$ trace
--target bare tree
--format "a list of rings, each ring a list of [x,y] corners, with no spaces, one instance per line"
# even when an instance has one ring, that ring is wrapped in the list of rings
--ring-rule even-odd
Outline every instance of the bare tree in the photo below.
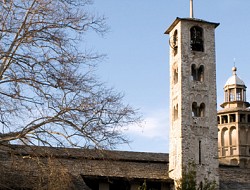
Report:
[[[94,146],[111,148],[117,144],[127,142],[122,132],[122,128],[139,121],[136,111],[129,106],[122,103],[122,95],[113,91],[98,81],[92,71],[96,64],[102,56],[81,49],[84,35],[91,30],[103,35],[107,29],[104,18],[88,12],[88,6],[92,4],[90,0],[1,0],[0,5],[0,109],[0,144],[13,141],[20,141],[26,144],[53,146],[77,146],[81,147]]]

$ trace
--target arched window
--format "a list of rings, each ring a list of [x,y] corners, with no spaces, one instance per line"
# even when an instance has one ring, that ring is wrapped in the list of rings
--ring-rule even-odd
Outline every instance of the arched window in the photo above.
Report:
[[[192,116],[195,117],[204,117],[205,115],[205,104],[203,103],[200,104],[200,106],[196,103],[198,102],[193,102],[192,105]]]
[[[229,143],[228,144],[229,138],[229,133],[227,128],[223,128],[222,130],[221,137],[222,153],[222,156],[226,156],[228,151],[228,147]]]
[[[202,81],[200,82],[204,81],[204,66],[202,65],[198,68],[197,75],[198,81]]]
[[[193,26],[190,30],[190,35],[191,39],[190,44],[192,52],[193,51],[202,51],[202,52],[204,51],[203,38],[203,29],[201,27],[197,26]]]
[[[178,32],[179,31],[175,30],[173,35],[174,36],[170,37],[169,42],[169,44],[172,49],[174,53],[174,55],[176,55],[178,50]]]
[[[173,71],[173,76],[174,84],[178,83],[178,68],[174,68]]]
[[[196,81],[197,79],[196,68],[195,64],[192,64],[191,67],[191,72],[192,80]]]
[[[195,102],[193,102],[192,105],[192,116],[194,117],[198,117],[197,107],[197,103]]]
[[[233,126],[230,128],[229,137],[230,151],[230,155],[235,155],[237,154],[236,150],[237,140],[237,135],[236,128],[237,127]]]
[[[192,80],[197,81],[203,82],[204,80],[204,66],[202,65],[199,67],[197,69],[195,64],[192,64],[191,67],[191,72]]]
[[[176,29],[173,36],[173,45],[174,55],[176,55],[178,51],[178,32]]]
[[[173,115],[174,120],[178,119],[178,105],[177,103],[174,107],[174,117]]]
[[[205,104],[203,103],[202,102],[199,108],[199,115],[200,117],[204,117],[205,115]]]
[[[236,146],[237,138],[236,140],[237,136],[236,129],[235,127],[231,127],[230,132],[230,145],[232,146]]]
[[[222,146],[228,146],[229,144],[229,132],[227,128],[223,128],[222,133]]]

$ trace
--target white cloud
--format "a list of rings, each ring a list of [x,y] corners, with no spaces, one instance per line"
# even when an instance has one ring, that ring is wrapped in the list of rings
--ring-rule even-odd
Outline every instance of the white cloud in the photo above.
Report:
[[[130,126],[126,132],[125,133],[129,138],[129,139],[133,141],[129,144],[131,145],[123,145],[118,147],[122,149],[123,150],[135,151],[152,152],[168,152],[169,140],[169,115],[168,110],[154,110],[147,114],[141,127],[137,126]]]
[[[168,138],[169,124],[169,114],[167,110],[156,110],[146,115],[148,115],[143,121],[141,126],[130,126],[127,132],[128,136],[130,134],[136,135],[143,136],[147,138]]]

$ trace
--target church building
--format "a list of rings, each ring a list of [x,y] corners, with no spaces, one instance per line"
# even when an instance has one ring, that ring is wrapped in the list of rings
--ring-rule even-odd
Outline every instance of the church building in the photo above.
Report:
[[[5,189],[27,190],[40,189],[54,189],[49,187],[59,180],[60,189],[87,190],[176,190],[178,182],[183,176],[188,166],[192,165],[196,173],[197,188],[200,190],[204,189],[205,179],[216,182],[219,190],[250,190],[250,105],[247,101],[245,83],[237,75],[237,68],[233,67],[233,74],[227,81],[224,87],[224,101],[221,105],[222,109],[217,112],[216,69],[215,30],[220,24],[199,19],[193,17],[193,7],[192,0],[190,0],[190,18],[176,18],[166,31],[169,36],[170,54],[170,119],[169,123],[170,131],[170,145],[169,154],[161,153],[150,153],[86,149],[27,146],[6,144],[0,146],[0,190]],[[53,175],[53,180],[49,180],[49,175]],[[66,175],[68,181],[63,180]]]

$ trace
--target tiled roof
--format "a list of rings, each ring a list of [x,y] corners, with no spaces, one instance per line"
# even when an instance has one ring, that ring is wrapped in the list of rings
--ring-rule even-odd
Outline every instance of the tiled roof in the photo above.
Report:
[[[5,148],[5,152],[8,152],[12,154],[19,155],[23,157],[42,157],[40,158],[53,157],[59,159],[63,163],[65,162],[68,169],[75,173],[79,174],[83,176],[108,177],[116,177],[130,179],[146,179],[163,181],[166,180],[170,180],[168,173],[168,154],[162,153],[133,152],[125,151],[118,151],[89,149],[67,148],[42,147],[40,146],[28,146],[12,145]]]

